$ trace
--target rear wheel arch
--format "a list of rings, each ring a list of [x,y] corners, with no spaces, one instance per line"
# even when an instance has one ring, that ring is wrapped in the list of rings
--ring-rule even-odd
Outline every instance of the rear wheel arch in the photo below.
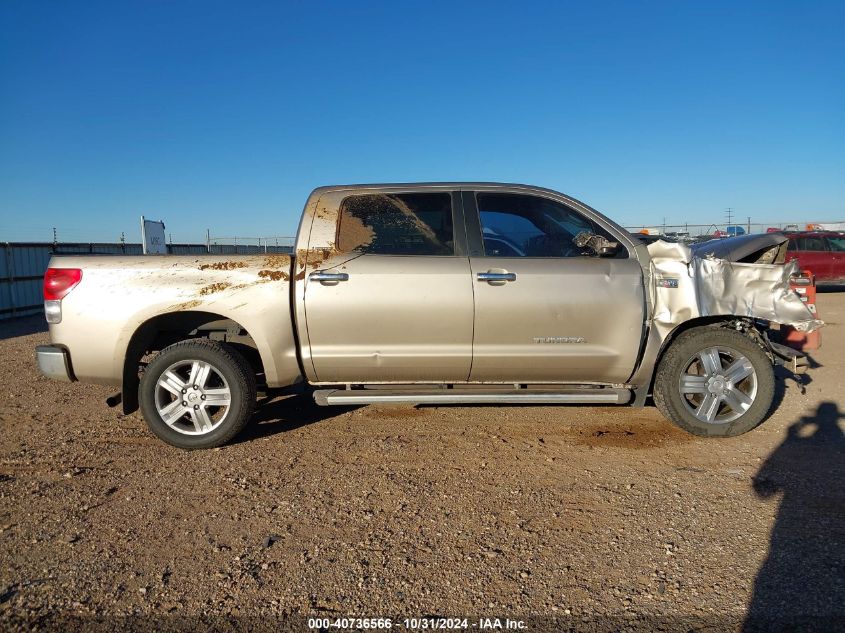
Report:
[[[247,330],[236,321],[218,313],[198,311],[181,311],[161,314],[151,318],[141,324],[131,336],[124,355],[121,395],[124,413],[128,414],[139,409],[138,390],[140,382],[139,367],[145,355],[151,352],[157,352],[177,342],[194,338],[210,338],[218,336],[222,333],[229,333],[227,342],[237,347],[241,353],[250,363],[256,374],[264,374],[264,363],[257,346]]]
[[[185,449],[213,448],[229,442],[247,425],[255,405],[256,393],[255,377],[252,366],[232,345],[207,338],[196,338],[181,341],[166,347],[150,362],[140,382],[139,395],[142,414],[152,432],[170,445]]]

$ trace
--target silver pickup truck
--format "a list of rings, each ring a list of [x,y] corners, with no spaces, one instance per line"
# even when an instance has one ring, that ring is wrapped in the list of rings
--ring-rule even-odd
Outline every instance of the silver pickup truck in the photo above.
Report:
[[[474,403],[644,405],[649,397],[669,420],[696,436],[735,436],[758,426],[768,414],[775,394],[775,363],[800,372],[806,364],[801,355],[773,341],[770,332],[780,324],[808,332],[822,325],[788,285],[797,265],[784,264],[786,237],[772,234],[709,242],[695,248],[663,241],[646,244],[588,206],[560,193],[536,187],[485,183],[430,183],[322,187],[310,194],[299,225],[294,255],[208,256],[55,256],[45,276],[45,308],[52,344],[36,348],[40,372],[52,378],[115,385],[121,393],[109,399],[129,413],[139,407],[151,430],[166,442],[181,448],[211,448],[231,440],[249,421],[258,391],[309,387],[321,406],[373,403],[444,404]]]

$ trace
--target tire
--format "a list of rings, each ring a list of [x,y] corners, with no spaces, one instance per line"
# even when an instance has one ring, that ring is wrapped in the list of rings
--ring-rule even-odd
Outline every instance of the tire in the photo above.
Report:
[[[749,336],[737,331],[721,327],[705,327],[690,330],[682,334],[671,344],[661,360],[656,374],[653,393],[656,406],[666,418],[682,429],[697,436],[714,437],[734,437],[754,429],[766,419],[773,404],[775,393],[774,370],[770,359],[759,345]]]
[[[141,412],[151,431],[168,444],[183,449],[200,449],[213,448],[229,442],[243,429],[249,420],[256,401],[255,374],[247,361],[232,346],[206,339],[180,341],[162,350],[146,368],[139,385],[139,401]]]

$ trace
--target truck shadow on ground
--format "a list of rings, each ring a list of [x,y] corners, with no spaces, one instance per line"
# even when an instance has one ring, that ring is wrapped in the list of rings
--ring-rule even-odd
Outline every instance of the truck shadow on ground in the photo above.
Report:
[[[802,395],[806,392],[806,387],[813,382],[813,371],[824,366],[816,360],[811,353],[806,351],[802,353],[805,354],[808,365],[809,371],[802,374],[795,374],[788,369],[782,366],[775,366],[774,370],[775,374],[775,392],[773,402],[770,410],[770,414],[779,408],[786,394],[786,390],[790,383],[794,383],[795,387],[799,390]]]
[[[782,495],[771,537],[768,555],[757,575],[743,631],[750,632],[778,630],[811,631],[845,630],[845,434],[840,427],[845,415],[834,401],[820,403],[815,412],[799,419],[789,427],[786,439],[770,454],[753,479],[753,488],[760,500]]]
[[[845,292],[845,284],[824,284],[816,287],[817,293],[830,293]]]
[[[359,408],[358,406],[342,406],[322,407],[317,405],[310,394],[306,392],[279,398],[270,397],[257,405],[256,410],[250,422],[241,434],[235,438],[232,444],[247,442],[279,433],[288,432],[315,423],[335,417]]]
[[[43,315],[40,314],[36,316],[21,317],[0,321],[0,340],[29,335],[48,331],[48,325]]]

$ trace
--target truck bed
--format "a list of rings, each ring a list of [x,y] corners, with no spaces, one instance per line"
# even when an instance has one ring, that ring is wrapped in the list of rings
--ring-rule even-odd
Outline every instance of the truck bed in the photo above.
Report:
[[[268,385],[290,384],[300,374],[296,357],[290,298],[290,283],[293,261],[288,255],[269,254],[242,256],[55,256],[49,266],[56,268],[80,268],[83,272],[82,282],[64,299],[62,322],[49,326],[53,343],[73,349],[73,374],[79,380],[119,386],[122,380],[126,353],[133,336],[147,320],[175,313],[196,312],[209,313],[235,322],[244,328],[253,339],[261,356]],[[103,349],[111,350],[108,361],[104,363]]]

